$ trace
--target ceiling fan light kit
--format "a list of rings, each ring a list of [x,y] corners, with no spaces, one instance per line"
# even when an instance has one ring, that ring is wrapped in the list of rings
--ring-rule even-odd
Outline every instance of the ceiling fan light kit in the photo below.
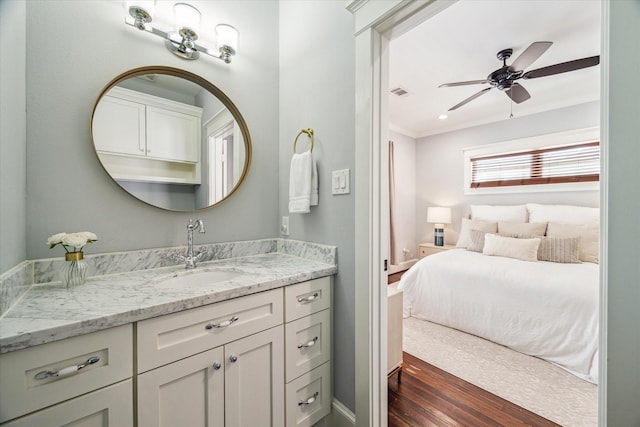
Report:
[[[542,41],[532,43],[519,57],[515,59],[510,66],[505,63],[513,55],[513,49],[503,49],[497,53],[497,59],[503,61],[503,66],[489,74],[485,80],[475,80],[441,84],[439,88],[481,84],[489,84],[490,87],[483,89],[450,108],[449,111],[453,111],[486,93],[494,87],[502,91],[514,102],[521,103],[532,97],[527,90],[515,80],[524,79],[526,80],[568,72],[594,66],[599,64],[599,56],[588,57],[556,64],[549,66],[525,72],[524,70],[536,61],[540,56],[546,52],[553,43]]]

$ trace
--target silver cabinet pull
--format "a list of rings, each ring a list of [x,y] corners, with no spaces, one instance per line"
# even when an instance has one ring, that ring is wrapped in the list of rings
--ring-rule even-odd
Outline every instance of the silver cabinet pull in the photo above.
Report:
[[[231,363],[235,363],[238,359],[239,358],[235,355],[231,355],[229,358],[229,359]]]
[[[300,400],[298,403],[299,406],[304,406],[309,405],[315,402],[319,393],[317,392],[314,393],[314,394],[305,400]]]
[[[319,297],[319,293],[317,292],[314,293],[305,297],[298,297],[297,300],[299,303],[304,304],[310,303]]]
[[[303,344],[299,344],[298,347],[298,349],[307,348],[312,347],[318,341],[318,337],[316,336],[311,340]]]
[[[239,318],[238,316],[234,316],[228,320],[216,324],[210,323],[208,324],[204,327],[208,330],[215,328],[224,328],[229,326],[233,323],[240,319]]]
[[[214,370],[219,370],[221,367],[222,366],[221,363],[217,362],[214,362],[212,366]]]
[[[77,372],[83,368],[89,365],[97,363],[101,358],[94,356],[88,359],[83,363],[76,365],[69,366],[56,371],[42,371],[36,374],[34,377],[36,380],[40,380],[45,379],[51,377],[62,377],[70,375]]]

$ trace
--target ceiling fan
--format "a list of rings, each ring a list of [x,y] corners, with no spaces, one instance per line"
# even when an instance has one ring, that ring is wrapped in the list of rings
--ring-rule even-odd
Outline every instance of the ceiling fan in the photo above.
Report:
[[[485,79],[441,84],[439,88],[480,84],[487,84],[491,86],[472,95],[449,109],[449,111],[453,111],[477,98],[495,87],[504,92],[513,102],[520,103],[525,101],[531,97],[528,91],[515,80],[524,79],[531,79],[569,72],[597,65],[599,64],[599,55],[556,64],[525,72],[524,70],[539,58],[554,43],[550,42],[534,42],[517,58],[510,65],[506,64],[507,59],[511,57],[514,49],[503,49],[497,53],[497,58],[503,61],[503,66],[493,72]]]

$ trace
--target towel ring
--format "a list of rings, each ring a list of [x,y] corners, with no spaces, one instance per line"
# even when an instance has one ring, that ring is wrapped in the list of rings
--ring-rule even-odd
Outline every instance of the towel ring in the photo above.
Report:
[[[314,145],[314,139],[313,134],[314,132],[312,128],[307,128],[309,129],[302,129],[295,138],[293,150],[295,155],[296,151],[296,147],[298,139],[303,133],[307,135],[310,139],[311,140],[311,144],[310,151],[313,151]]]

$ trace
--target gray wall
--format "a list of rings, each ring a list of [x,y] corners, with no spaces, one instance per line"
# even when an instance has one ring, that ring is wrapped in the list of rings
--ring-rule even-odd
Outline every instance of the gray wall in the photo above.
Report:
[[[404,261],[418,258],[417,238],[416,227],[424,226],[425,215],[416,217],[416,203],[417,195],[423,192],[423,188],[416,181],[416,140],[396,132],[389,131],[389,139],[394,142],[394,179],[395,197],[394,218],[393,222],[396,245],[395,249],[396,265],[400,265]],[[404,248],[410,251],[405,257]]]
[[[0,274],[26,259],[25,224],[26,210],[26,119],[25,77],[26,55],[25,48],[26,24],[26,7],[24,2],[0,0],[0,28],[2,32],[0,38],[0,189]]]
[[[355,160],[354,153],[355,109],[353,16],[345,9],[343,1],[281,1],[280,6],[280,101],[279,213],[290,217],[290,238],[337,245],[339,271],[334,280],[334,345],[333,360],[335,397],[353,411],[355,407],[354,384],[354,354],[355,350],[354,323],[355,290],[354,285],[354,194],[331,196],[331,171],[349,168],[353,176]],[[319,179],[319,206],[311,208],[310,214],[288,214],[289,167],[295,138],[301,129],[310,127],[315,130],[315,147],[313,153],[317,162]],[[298,141],[298,153],[309,144],[303,134]]]
[[[610,1],[610,72],[608,89],[610,98],[609,125],[608,220],[606,225],[608,229],[608,323],[607,327],[608,341],[606,390],[607,394],[607,426],[640,426],[640,308],[640,223],[637,216],[640,211],[640,167],[640,141],[639,132],[640,88],[637,81],[640,71],[640,1]]]
[[[488,204],[553,203],[593,206],[599,206],[599,191],[531,193],[520,193],[488,195],[464,195],[463,148],[471,147],[564,131],[598,126],[600,119],[600,106],[598,101],[537,114],[422,138],[417,141],[416,169],[418,194],[416,203],[417,233],[420,242],[433,242],[433,225],[425,223],[428,206],[452,206],[452,223],[445,227],[445,240],[447,244],[454,244],[457,240],[461,217],[470,213],[470,204]]]
[[[87,252],[105,252],[186,244],[185,228],[189,217],[203,218],[207,226],[207,233],[196,237],[196,243],[204,243],[272,237],[277,234],[278,186],[278,5],[275,1],[238,2],[234,1],[196,2],[207,26],[225,22],[236,26],[240,32],[239,52],[230,65],[205,56],[196,61],[182,60],[166,50],[161,39],[124,24],[124,9],[120,1],[34,1],[26,2],[27,22],[27,154],[29,161],[27,173],[27,206],[26,257],[32,259],[61,255],[49,250],[44,243],[52,233],[88,230],[97,233],[100,241],[87,247]],[[254,160],[245,184],[231,199],[217,207],[193,214],[168,212],[145,205],[122,190],[103,170],[93,150],[89,127],[92,110],[98,94],[113,77],[129,69],[147,65],[162,65],[185,69],[201,76],[217,86],[231,98],[246,118],[253,140]]]

